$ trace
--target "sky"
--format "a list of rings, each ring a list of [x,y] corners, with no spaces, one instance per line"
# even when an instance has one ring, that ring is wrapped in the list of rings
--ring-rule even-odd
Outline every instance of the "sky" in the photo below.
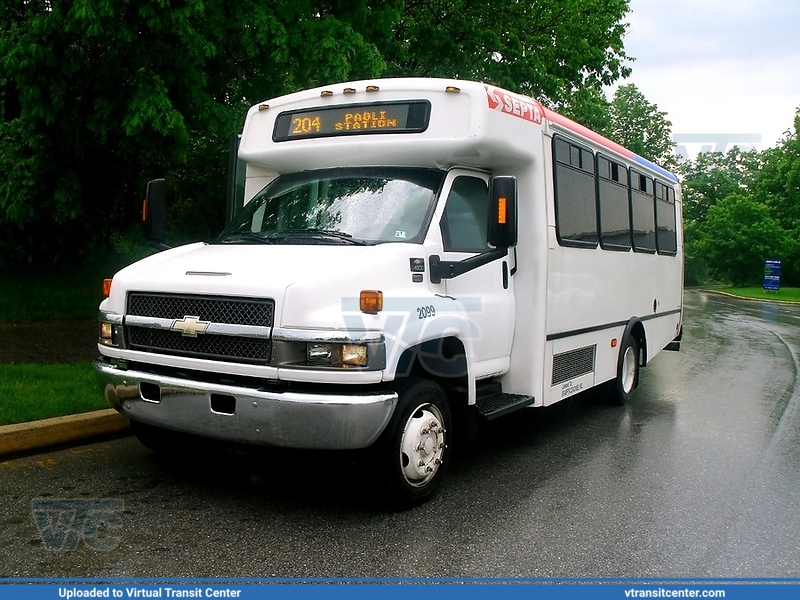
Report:
[[[726,151],[734,145],[762,150],[775,145],[787,130],[793,130],[795,110],[800,106],[800,0],[630,0],[631,12],[626,19],[630,24],[625,40],[625,53],[636,59],[629,63],[633,75],[619,83],[633,83],[651,104],[667,114],[679,153],[693,158],[698,152],[711,149]]]

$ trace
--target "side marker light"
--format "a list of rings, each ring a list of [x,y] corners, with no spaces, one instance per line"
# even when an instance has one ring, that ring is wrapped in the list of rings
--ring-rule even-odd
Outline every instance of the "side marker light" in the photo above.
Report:
[[[381,291],[373,290],[362,290],[360,293],[360,301],[359,306],[361,311],[370,314],[376,314],[382,310],[383,306],[383,295]]]

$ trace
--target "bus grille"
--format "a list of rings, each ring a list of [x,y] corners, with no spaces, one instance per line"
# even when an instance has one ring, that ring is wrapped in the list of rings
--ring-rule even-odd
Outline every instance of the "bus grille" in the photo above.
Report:
[[[269,299],[227,298],[170,294],[149,294],[136,292],[129,294],[127,314],[135,316],[179,320],[191,315],[204,322],[267,327],[272,327],[274,316],[274,301]],[[203,334],[192,336],[183,335],[180,331],[130,325],[126,327],[129,347],[135,350],[210,359],[259,364],[266,364],[270,361],[271,340],[265,337],[250,337],[231,335]]]
[[[269,327],[273,325],[274,301],[267,299],[222,298],[207,296],[189,296],[169,294],[154,294],[130,293],[128,300],[127,314],[149,317],[180,319],[188,315],[197,316],[200,320],[218,323],[235,324]]]

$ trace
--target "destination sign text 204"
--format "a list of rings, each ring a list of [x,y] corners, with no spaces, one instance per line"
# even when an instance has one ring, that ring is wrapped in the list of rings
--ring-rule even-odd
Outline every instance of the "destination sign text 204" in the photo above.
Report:
[[[282,113],[277,117],[273,138],[274,142],[295,139],[373,133],[399,133],[421,132],[427,128],[429,115],[429,106],[427,102],[413,101],[409,102],[331,107]]]

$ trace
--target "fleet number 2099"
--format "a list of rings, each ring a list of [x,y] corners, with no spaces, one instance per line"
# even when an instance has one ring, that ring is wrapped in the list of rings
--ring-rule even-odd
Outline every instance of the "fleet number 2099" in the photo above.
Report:
[[[430,306],[417,307],[418,319],[423,319],[435,316],[436,312],[434,306],[429,305]]]

